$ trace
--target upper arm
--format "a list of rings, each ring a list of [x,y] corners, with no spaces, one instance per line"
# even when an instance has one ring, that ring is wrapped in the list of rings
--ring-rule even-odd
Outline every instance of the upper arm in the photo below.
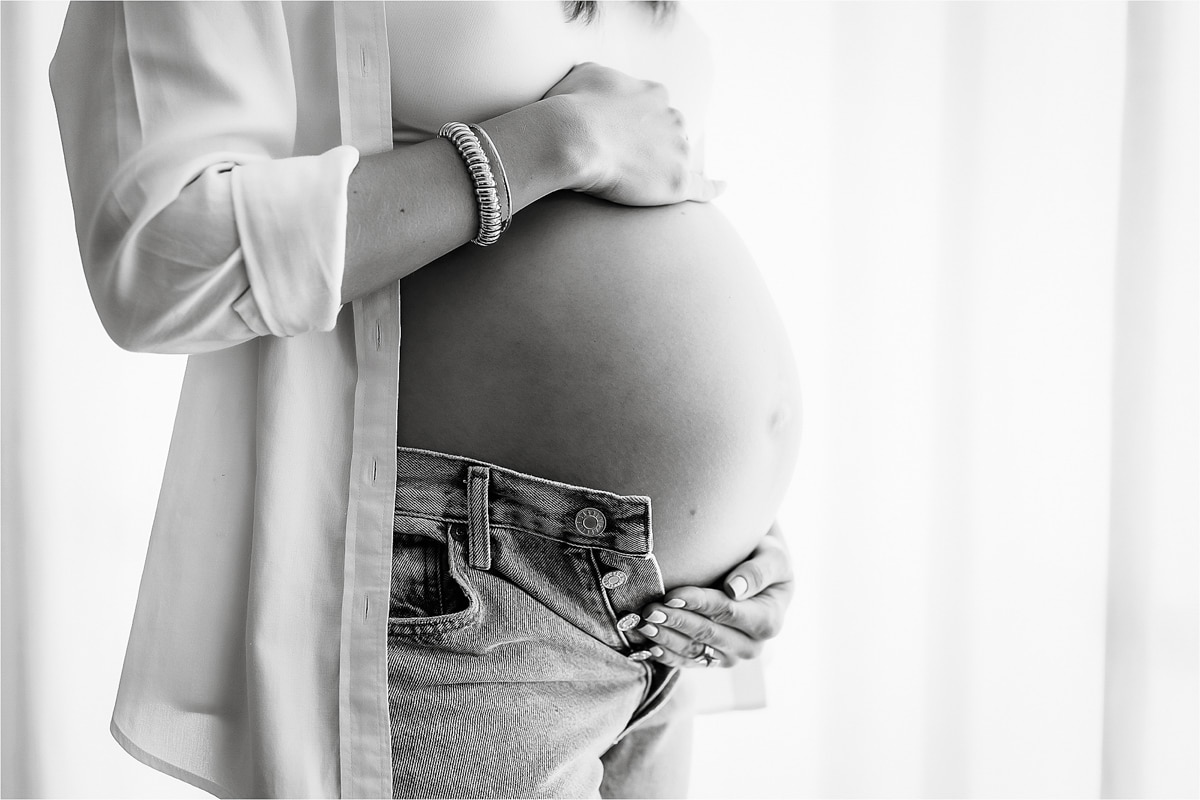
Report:
[[[319,156],[292,157],[296,126],[296,88],[283,13],[278,3],[147,2],[143,3],[72,3],[50,72],[84,268],[96,307],[113,340],[132,349],[191,352],[231,345],[258,335],[289,335],[333,327],[340,302],[341,261],[344,255],[345,182],[358,157],[353,148],[337,148]]]

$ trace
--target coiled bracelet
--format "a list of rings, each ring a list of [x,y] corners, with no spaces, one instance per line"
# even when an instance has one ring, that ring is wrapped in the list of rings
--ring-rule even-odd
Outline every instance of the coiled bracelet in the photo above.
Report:
[[[439,130],[439,136],[446,138],[455,145],[466,166],[474,185],[479,215],[479,227],[477,235],[470,241],[481,246],[487,246],[495,243],[511,222],[511,197],[506,174],[494,145],[482,128],[459,122],[448,122]],[[493,160],[500,174],[504,195],[504,203],[502,207],[492,166]],[[487,147],[492,153],[492,160],[486,153],[481,138],[487,142]]]

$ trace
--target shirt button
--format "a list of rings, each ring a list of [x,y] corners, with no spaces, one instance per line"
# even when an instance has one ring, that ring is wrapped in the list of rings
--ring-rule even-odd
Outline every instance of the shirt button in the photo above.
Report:
[[[635,613],[630,613],[622,617],[617,621],[616,626],[619,631],[625,631],[629,630],[641,622],[641,617]]]
[[[625,572],[617,570],[608,572],[601,577],[601,584],[608,589],[614,589],[626,583],[628,579],[628,575]]]
[[[575,518],[575,528],[582,534],[586,536],[598,536],[602,534],[606,527],[606,518],[600,510],[589,507],[583,509],[578,512]]]

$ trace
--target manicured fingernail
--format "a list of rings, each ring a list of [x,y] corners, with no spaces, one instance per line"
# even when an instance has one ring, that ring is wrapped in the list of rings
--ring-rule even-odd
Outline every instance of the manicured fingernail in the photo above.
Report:
[[[730,580],[728,585],[735,599],[739,599],[746,592],[748,585],[746,579],[741,576],[736,576]]]
[[[634,661],[643,661],[649,659],[654,655],[652,650],[641,650],[632,652],[628,655],[628,659]]]
[[[640,627],[637,630],[647,636],[654,637],[658,632],[657,626],[650,624],[645,624]]]
[[[667,620],[666,614],[658,610],[656,610],[645,617],[645,621],[653,623],[661,623]]]
[[[663,604],[667,606],[673,608],[683,608],[686,606],[686,602],[682,599],[678,598],[672,598]]]
[[[657,646],[653,646],[650,650],[654,657],[659,657],[663,656],[664,652],[663,648]]]

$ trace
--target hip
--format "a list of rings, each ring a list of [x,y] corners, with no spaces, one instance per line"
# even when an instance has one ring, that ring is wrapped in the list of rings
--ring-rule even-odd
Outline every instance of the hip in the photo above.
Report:
[[[471,459],[412,449],[399,448],[388,651],[394,792],[399,796],[588,796],[598,792],[605,752],[657,712],[672,694],[678,671],[643,659],[627,636],[624,617],[662,594],[663,584],[653,552],[650,500],[555,482]]]

